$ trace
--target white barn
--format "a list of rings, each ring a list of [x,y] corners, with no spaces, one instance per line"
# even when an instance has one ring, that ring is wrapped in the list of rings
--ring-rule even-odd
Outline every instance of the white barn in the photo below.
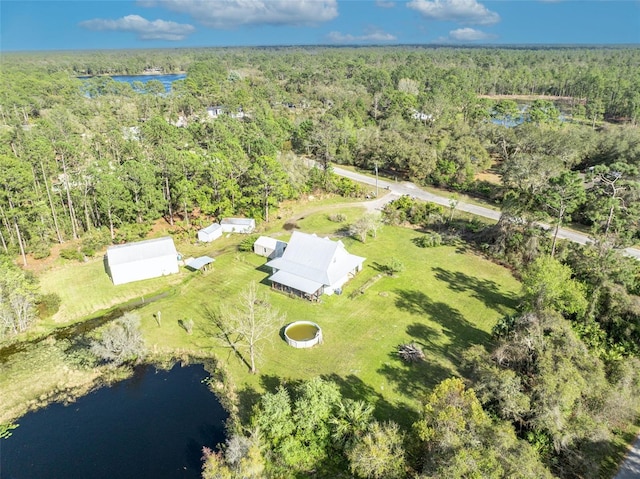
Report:
[[[272,259],[280,257],[284,252],[285,248],[287,247],[287,243],[276,239],[265,236],[260,236],[255,242],[253,248],[255,253],[262,256]]]
[[[199,241],[204,242],[211,242],[221,237],[223,233],[222,226],[218,223],[213,223],[213,224],[203,229],[199,230],[197,235]]]
[[[223,218],[220,222],[220,224],[224,233],[244,233],[248,234],[254,231],[256,226],[255,219],[249,218]]]
[[[269,278],[274,289],[299,296],[316,302],[322,294],[330,295],[336,292],[340,293],[343,285],[357,273],[361,270],[365,258],[348,253],[341,241],[333,241],[327,238],[322,238],[310,234],[294,231],[282,257],[273,259],[265,264],[273,269],[273,275]]]
[[[106,255],[108,271],[115,286],[131,282],[173,274],[179,272],[178,261],[178,254],[171,236],[108,247]]]

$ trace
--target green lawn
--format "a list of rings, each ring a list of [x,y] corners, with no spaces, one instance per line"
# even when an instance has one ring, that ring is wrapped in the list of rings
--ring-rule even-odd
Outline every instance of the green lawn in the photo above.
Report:
[[[187,273],[183,271],[180,274],[122,285],[114,286],[106,272],[102,256],[85,263],[72,263],[44,272],[39,278],[43,293],[57,293],[61,298],[61,306],[59,312],[52,318],[54,322],[65,323],[86,317],[96,312],[125,302],[134,298],[138,298],[179,283],[185,279]]]
[[[498,318],[515,310],[519,285],[508,270],[460,247],[419,248],[410,241],[421,233],[409,229],[387,226],[364,244],[343,235],[348,222],[356,221],[364,210],[350,203],[341,207],[333,200],[326,202],[319,200],[285,212],[267,228],[262,227],[262,232],[287,240],[291,230],[283,227],[293,220],[300,231],[341,239],[351,253],[366,257],[363,271],[347,284],[342,295],[324,296],[319,304],[273,292],[267,282],[266,259],[251,253],[238,253],[236,247],[243,237],[231,234],[204,246],[192,240],[177,243],[178,250],[186,257],[208,255],[216,258],[213,269],[205,274],[182,271],[177,275],[118,286],[112,286],[100,260],[87,263],[72,263],[44,273],[40,278],[43,290],[60,294],[64,303],[55,319],[58,325],[73,321],[123,302],[170,288],[174,294],[139,309],[145,339],[152,354],[213,354],[224,363],[243,401],[247,403],[259,392],[272,389],[284,381],[296,381],[320,375],[337,381],[346,397],[368,399],[376,403],[376,413],[381,418],[390,417],[407,426],[413,421],[420,401],[440,380],[458,373],[461,352],[471,344],[488,343],[490,329]],[[258,364],[259,374],[249,375],[246,365],[215,339],[211,316],[221,305],[236,303],[239,293],[252,281],[257,281],[259,288],[286,317],[264,345]],[[41,362],[39,351],[27,354],[40,364],[38,370],[47,377],[48,370],[57,390],[93,381],[94,376],[90,371],[84,375],[63,358]],[[289,347],[281,336],[282,326],[300,319],[315,321],[323,328],[324,343],[311,349],[299,350]],[[15,390],[14,400],[2,401],[7,410],[14,410],[17,402],[44,396],[47,382],[35,388],[27,370],[16,371],[5,362],[0,375],[0,389],[4,390],[6,379],[10,377]],[[395,354],[398,344],[414,340],[424,348],[426,359],[423,363],[405,364]],[[381,275],[379,268],[392,258],[399,260],[406,268],[396,277]],[[193,333],[188,335],[179,323],[190,318],[194,321]],[[347,223],[329,221],[328,215],[339,212],[347,216]],[[55,325],[52,320],[37,327],[40,333]],[[154,317],[159,310],[162,316],[160,326]],[[55,375],[55,371],[66,371],[64,375]]]
[[[498,318],[513,311],[517,302],[518,283],[507,270],[471,253],[457,251],[455,247],[419,249],[410,240],[419,234],[407,229],[385,226],[376,239],[370,238],[365,245],[350,238],[341,238],[349,251],[367,258],[364,270],[346,286],[342,296],[324,296],[318,304],[272,292],[266,280],[270,273],[263,267],[266,260],[251,253],[228,253],[218,257],[213,271],[198,277],[184,286],[177,297],[156,303],[142,310],[145,334],[151,348],[159,352],[179,348],[186,351],[210,351],[225,361],[238,387],[258,391],[270,388],[280,382],[304,379],[319,375],[331,378],[340,384],[345,395],[356,398],[367,398],[376,402],[380,416],[394,415],[410,421],[419,402],[439,381],[457,372],[461,352],[471,344],[488,342],[490,329]],[[253,376],[247,373],[245,365],[234,355],[211,339],[213,332],[209,315],[223,304],[234,303],[240,291],[251,281],[256,281],[274,306],[287,315],[282,325],[301,319],[314,321],[323,328],[324,344],[309,350],[298,350],[290,347],[281,339],[281,331],[275,329],[271,341],[265,344],[262,357],[258,364],[260,374]],[[296,222],[302,231],[330,235],[346,226],[328,221],[326,213],[317,213]],[[407,341],[415,341],[424,347],[426,359],[423,363],[406,365],[395,356],[396,346]],[[393,256],[404,264],[405,270],[394,278],[385,276],[373,281],[380,274],[378,268]],[[193,335],[187,335],[177,321],[191,318],[195,323]],[[359,287],[373,282],[363,294],[352,295]],[[161,310],[162,323],[159,327],[152,316]],[[355,220],[354,211],[350,210],[344,213]]]

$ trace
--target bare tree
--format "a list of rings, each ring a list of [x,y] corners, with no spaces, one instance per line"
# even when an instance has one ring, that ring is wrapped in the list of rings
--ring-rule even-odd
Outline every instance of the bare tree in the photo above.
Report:
[[[98,357],[117,365],[130,360],[144,356],[145,350],[144,342],[140,328],[140,318],[138,314],[128,312],[107,326],[103,332],[101,339],[91,342],[91,351]]]
[[[380,215],[375,213],[367,213],[356,222],[349,227],[349,234],[354,237],[365,243],[368,236],[370,235],[375,239],[378,231],[382,225]]]
[[[220,331],[219,337],[239,355],[249,366],[251,373],[256,374],[256,360],[260,353],[260,345],[267,339],[277,334],[278,326],[285,322],[285,316],[271,306],[266,297],[258,294],[256,282],[254,280],[241,294],[237,304],[222,311],[215,324]],[[242,356],[242,351],[248,355],[248,361]]]

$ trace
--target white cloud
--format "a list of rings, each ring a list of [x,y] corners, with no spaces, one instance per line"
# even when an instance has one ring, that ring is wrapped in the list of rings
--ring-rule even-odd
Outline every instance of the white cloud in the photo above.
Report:
[[[339,44],[354,43],[383,43],[396,41],[397,37],[391,34],[385,32],[374,27],[369,27],[363,35],[358,36],[350,34],[345,34],[335,31],[330,32],[326,37],[330,42]]]
[[[396,4],[394,1],[376,0],[376,4],[378,7],[385,8],[392,8],[396,6]]]
[[[461,28],[449,32],[449,38],[454,41],[459,42],[471,42],[487,40],[495,39],[496,35],[487,33],[482,31],[471,28]]]
[[[157,6],[166,8],[173,11],[190,15],[197,21],[206,26],[219,29],[229,29],[243,25],[292,25],[296,26],[322,23],[333,19],[338,16],[337,0],[139,0],[139,4],[143,6]]]
[[[500,16],[496,13],[489,10],[483,5],[474,0],[411,0],[406,6],[417,11],[424,17],[428,19],[459,22],[465,24],[491,25],[500,21]]]
[[[192,25],[186,24],[181,24],[171,21],[159,20],[150,21],[138,15],[129,15],[116,20],[108,19],[94,19],[80,22],[79,25],[90,30],[99,31],[119,31],[135,33],[139,39],[146,40],[164,40],[177,41],[182,40],[189,34],[193,33],[196,29]]]

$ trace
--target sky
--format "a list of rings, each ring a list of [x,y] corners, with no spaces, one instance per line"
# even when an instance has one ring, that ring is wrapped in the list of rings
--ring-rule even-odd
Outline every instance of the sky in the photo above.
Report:
[[[491,1],[469,0],[39,0],[0,0],[0,52],[19,51],[247,46],[304,45],[394,45],[413,44],[436,45],[640,45],[640,0],[511,0]]]

